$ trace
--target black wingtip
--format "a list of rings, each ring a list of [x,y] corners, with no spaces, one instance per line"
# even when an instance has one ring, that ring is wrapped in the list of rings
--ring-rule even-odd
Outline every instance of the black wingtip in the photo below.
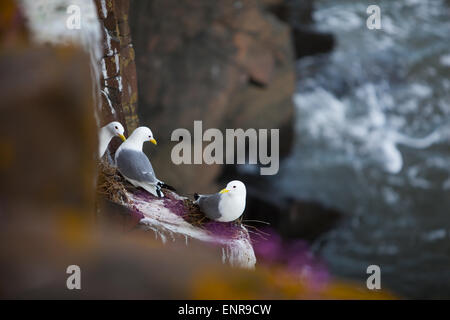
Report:
[[[173,187],[162,182],[159,182],[158,185],[159,186],[162,188],[163,188],[176,192],[176,189]]]
[[[197,200],[198,200],[200,196],[199,195],[198,193],[194,193],[194,199]]]

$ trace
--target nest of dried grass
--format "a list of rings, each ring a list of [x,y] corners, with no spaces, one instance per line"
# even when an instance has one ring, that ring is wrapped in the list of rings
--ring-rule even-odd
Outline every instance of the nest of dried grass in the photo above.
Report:
[[[111,166],[111,165],[104,161],[100,161],[98,165],[98,171],[97,194],[111,201],[122,204],[129,204],[130,202],[127,196],[127,190],[126,185],[127,183],[123,177],[119,173],[116,167]]]
[[[242,221],[242,217],[235,221],[231,222],[218,222],[211,220],[204,215],[201,211],[198,205],[193,201],[189,199],[185,199],[183,202],[185,209],[185,213],[183,216],[184,220],[194,226],[204,230],[211,234],[217,234],[229,238],[233,238],[240,234],[243,225]]]
[[[196,227],[203,228],[204,228],[204,224],[211,221],[211,220],[206,217],[200,210],[199,206],[193,201],[189,199],[185,199],[183,202],[184,206],[186,210],[186,214],[183,217],[186,221]]]

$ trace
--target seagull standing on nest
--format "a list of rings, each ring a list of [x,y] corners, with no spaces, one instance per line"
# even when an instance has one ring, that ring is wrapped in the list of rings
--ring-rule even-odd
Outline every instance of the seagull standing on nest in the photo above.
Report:
[[[206,195],[195,194],[194,197],[201,210],[209,219],[221,222],[230,222],[239,218],[244,212],[246,204],[246,189],[245,184],[237,180],[235,180],[228,183],[226,187],[219,192],[214,194]]]
[[[121,141],[125,141],[126,139],[124,135],[124,128],[121,123],[114,121],[101,128],[99,132],[99,158],[102,158],[105,153],[108,146],[110,142],[114,136],[117,136],[123,140]]]
[[[130,183],[136,187],[140,187],[152,194],[158,197],[165,197],[161,190],[162,187],[172,190],[174,189],[157,179],[149,158],[145,154],[142,150],[144,142],[149,141],[156,145],[157,143],[153,136],[152,131],[147,127],[139,127],[133,131],[133,132],[125,142],[123,142],[116,152],[115,157],[116,164],[119,171]]]

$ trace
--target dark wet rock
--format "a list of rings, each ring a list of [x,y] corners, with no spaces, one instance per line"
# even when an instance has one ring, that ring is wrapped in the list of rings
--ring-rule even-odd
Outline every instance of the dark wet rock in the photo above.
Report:
[[[314,9],[314,0],[308,0],[304,1],[300,0],[282,0],[280,1],[273,1],[268,4],[268,9],[282,21],[288,24],[291,28],[292,38],[294,43],[295,55],[297,59],[307,56],[312,55],[331,52],[335,45],[335,37],[330,33],[317,31],[314,26],[312,14]]]
[[[247,199],[247,204],[244,217],[244,221],[249,220],[248,224],[260,227],[265,225],[263,224],[251,222],[253,220],[262,221],[266,222],[285,239],[301,239],[312,242],[327,232],[335,228],[344,216],[343,213],[335,209],[327,207],[316,202],[295,200],[291,199],[278,199],[278,201],[273,201],[267,200],[268,195],[255,192],[249,192]]]
[[[306,56],[318,54],[325,53],[332,51],[335,45],[335,40],[334,36],[330,33],[321,32],[317,31],[312,28],[304,26],[299,26],[294,28],[292,32],[294,40],[296,53],[296,57],[299,58]]]
[[[311,242],[333,229],[344,219],[345,215],[344,213],[334,208],[326,206],[317,202],[312,201],[296,200],[289,199],[289,209],[287,212],[288,217],[280,221],[280,232],[287,237],[292,238],[299,237]]]

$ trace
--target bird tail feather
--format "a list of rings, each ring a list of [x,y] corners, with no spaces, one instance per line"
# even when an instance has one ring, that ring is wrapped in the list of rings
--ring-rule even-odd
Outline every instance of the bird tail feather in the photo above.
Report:
[[[157,185],[145,184],[143,184],[140,186],[148,192],[155,196],[160,198],[164,197],[164,195],[161,190],[161,188]]]
[[[163,188],[176,192],[176,189],[173,187],[165,183],[160,181],[160,182],[157,183],[157,185],[161,188]]]

